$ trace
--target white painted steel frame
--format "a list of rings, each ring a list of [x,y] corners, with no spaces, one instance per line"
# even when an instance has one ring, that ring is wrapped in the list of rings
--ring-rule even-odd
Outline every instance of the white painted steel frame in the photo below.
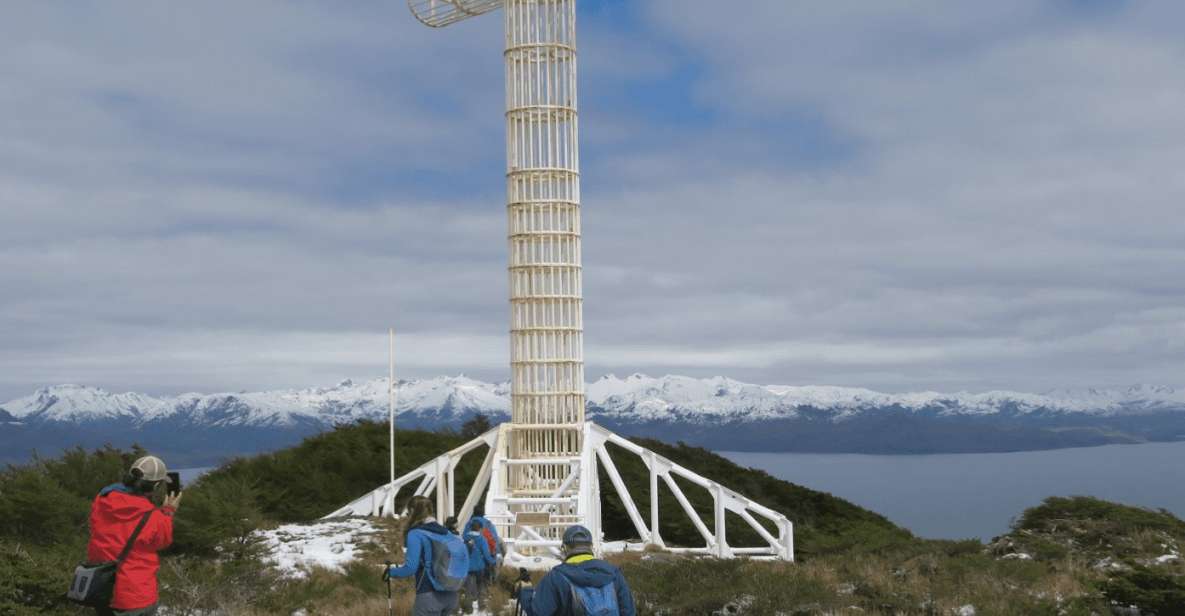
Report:
[[[459,521],[469,519],[480,496],[488,490],[484,506],[489,519],[497,526],[510,555],[536,555],[539,550],[558,555],[560,541],[554,533],[579,522],[591,529],[598,554],[606,550],[601,523],[598,466],[606,472],[633,525],[641,545],[653,545],[670,551],[727,558],[742,556],[794,561],[793,523],[785,516],[590,422],[585,422],[582,433],[585,450],[577,457],[529,461],[508,458],[514,425],[505,423],[325,516],[396,516],[394,501],[401,490],[419,480],[414,494],[435,497],[438,517],[458,516]],[[704,546],[669,546],[660,535],[661,514],[658,483],[661,478],[704,541]],[[649,520],[644,520],[605,445],[612,444],[640,458],[649,470]],[[513,489],[509,481],[515,471],[533,468],[533,463],[555,465],[563,479],[553,490],[536,490],[526,494]],[[489,447],[477,476],[463,504],[457,507],[454,471],[462,458],[484,446]],[[766,545],[737,547],[728,544],[726,512],[732,512],[752,528]],[[677,481],[676,477],[704,489],[712,499],[712,525],[705,524]],[[550,513],[549,524],[521,523],[516,516],[521,512]],[[777,529],[776,534],[769,531],[758,518],[766,519]],[[630,543],[614,543],[618,549],[629,549]]]
[[[507,135],[507,197],[511,315],[511,421],[522,428],[512,432],[511,459],[580,455],[580,431],[585,409],[582,316],[582,289],[577,106],[575,0],[505,0],[506,131]],[[564,479],[561,466],[542,463],[515,468],[509,480],[512,492],[556,488]]]
[[[462,20],[489,12],[502,6],[505,0],[408,0],[408,6],[412,13],[421,23],[433,27],[443,27]]]
[[[704,539],[705,546],[668,549],[727,557],[740,554],[793,560],[793,527],[788,519],[585,420],[578,110],[577,101],[576,0],[407,0],[413,16],[428,26],[441,27],[504,7],[506,92],[508,245],[511,310],[511,421],[375,490],[329,515],[391,515],[398,491],[419,479],[415,494],[435,494],[438,518],[454,514],[466,520],[488,486],[484,512],[499,528],[512,554],[557,553],[563,529],[580,522],[592,531],[598,553],[602,549],[601,504],[598,465],[605,470],[643,543],[666,547],[659,533],[659,480],[665,483]],[[641,457],[649,470],[650,520],[643,520],[606,447],[609,442]],[[476,481],[458,512],[455,501],[454,471],[460,458],[485,444],[489,448]],[[731,548],[724,532],[728,510],[740,516],[769,545],[756,548]],[[706,489],[713,499],[713,531],[707,528],[675,480],[676,476]],[[779,531],[775,538],[753,516],[770,519]],[[546,516],[546,525],[527,519]]]

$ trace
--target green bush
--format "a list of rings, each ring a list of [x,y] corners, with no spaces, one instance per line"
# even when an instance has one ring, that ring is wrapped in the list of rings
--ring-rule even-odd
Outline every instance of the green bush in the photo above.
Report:
[[[226,481],[238,481],[254,486],[256,504],[260,512],[270,519],[281,522],[309,521],[323,516],[389,481],[388,425],[374,422],[359,422],[308,438],[297,446],[271,453],[233,460],[205,476],[201,482],[202,490]],[[396,474],[403,474],[464,443],[464,439],[454,434],[419,431],[396,431]],[[468,455],[457,471],[458,499],[463,498],[480,465],[483,450]],[[404,490],[399,499],[404,501],[411,496],[411,490]]]
[[[125,452],[109,447],[89,453],[80,448],[70,449],[57,459],[36,459],[28,465],[10,466],[0,473],[0,537],[42,546],[73,541],[78,535],[86,533],[91,502],[101,488],[120,480],[124,472],[141,451]]]
[[[41,467],[33,466],[11,469],[0,476],[0,536],[30,544],[45,546],[54,544],[85,531],[89,509],[89,501],[70,493],[48,477]]]
[[[233,558],[246,558],[256,552],[257,537],[253,533],[268,523],[258,505],[258,489],[256,484],[245,478],[230,476],[218,481],[200,481],[186,491],[182,502],[181,509],[174,522],[174,548],[177,552],[209,556],[222,552]]]
[[[1164,510],[1154,510],[1124,505],[1091,497],[1077,496],[1073,497],[1049,497],[1039,506],[1026,510],[1014,524],[1014,530],[1049,531],[1076,522],[1089,522],[1094,532],[1113,535],[1129,533],[1136,530],[1159,530],[1185,536],[1185,522]]]
[[[0,540],[0,614],[70,613],[76,611],[73,605],[66,600],[65,596],[74,568],[85,556],[85,540],[74,536],[73,540],[57,545],[30,545],[6,539]]]
[[[1109,557],[1130,565],[1165,553],[1163,545],[1185,545],[1185,523],[1168,512],[1124,505],[1089,497],[1054,497],[1046,499],[1041,505],[1025,511],[1014,523],[1012,532],[1002,539],[1044,561],[1055,561],[1072,558],[1094,561]]]
[[[56,458],[48,459],[38,459],[37,463],[50,480],[68,492],[89,502],[105,486],[121,481],[125,473],[135,460],[147,454],[145,450],[135,445],[128,451],[120,450],[109,445],[89,452],[81,447],[70,448]]]
[[[1158,570],[1138,565],[1133,570],[1117,573],[1101,584],[1101,590],[1106,597],[1113,602],[1124,606],[1133,605],[1145,612],[1159,616],[1178,616],[1185,615],[1185,577],[1167,570]]]

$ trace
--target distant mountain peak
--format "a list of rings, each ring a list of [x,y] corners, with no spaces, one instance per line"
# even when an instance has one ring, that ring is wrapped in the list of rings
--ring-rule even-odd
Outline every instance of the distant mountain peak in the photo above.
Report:
[[[1177,391],[1172,387],[1164,385],[1137,384],[1127,388],[1126,393],[1131,396],[1175,397]]]
[[[746,421],[796,417],[806,410],[825,413],[836,421],[882,409],[927,410],[946,415],[983,415],[1044,412],[1106,415],[1124,413],[1185,409],[1185,395],[1169,386],[1140,384],[1123,389],[1060,390],[1039,394],[1004,391],[944,393],[928,391],[892,394],[861,388],[819,385],[756,385],[721,376],[698,378],[676,375],[653,377],[636,372],[623,379],[608,373],[585,387],[590,416],[602,415],[629,421]],[[329,424],[386,417],[388,402],[388,381],[382,377],[366,380],[345,379],[330,387],[232,393],[189,393],[171,397],[158,397],[132,392],[114,394],[95,386],[66,384],[40,388],[30,395],[0,405],[0,409],[17,421],[48,422],[74,422],[122,420],[138,423],[184,418],[188,422],[242,425],[286,425],[303,422]],[[400,415],[431,417],[435,421],[481,412],[496,415],[510,415],[510,383],[486,383],[463,374],[425,379],[401,379],[395,385],[396,412]]]
[[[1004,391],[942,393],[933,391],[886,393],[863,388],[821,385],[757,385],[719,376],[702,378],[674,375],[655,377],[635,372],[623,379],[609,373],[586,386],[587,418],[628,436],[648,436],[730,450],[920,453],[1038,449],[1147,441],[1185,440],[1185,396],[1180,389],[1155,385],[1051,391],[1041,394]],[[0,405],[0,450],[21,451],[86,442],[93,446],[116,441],[168,447],[181,441],[207,455],[212,445],[228,456],[361,420],[386,421],[391,398],[386,377],[363,380],[346,379],[329,386],[250,392],[190,393],[159,397],[133,392],[113,393],[98,387],[70,384],[41,388],[29,395]],[[507,382],[488,383],[463,375],[397,380],[395,390],[397,425],[403,428],[456,428],[479,412],[495,422],[510,419],[511,384]]]

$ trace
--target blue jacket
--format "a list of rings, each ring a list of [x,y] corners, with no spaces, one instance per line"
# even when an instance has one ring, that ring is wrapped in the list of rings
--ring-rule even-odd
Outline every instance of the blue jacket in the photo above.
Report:
[[[475,573],[480,572],[491,566],[496,565],[496,560],[494,556],[490,551],[488,542],[484,536],[479,532],[468,531],[464,535],[464,539],[469,549],[469,573]]]
[[[528,616],[573,616],[571,585],[600,587],[610,582],[614,582],[620,616],[636,616],[635,604],[626,580],[617,567],[603,560],[595,559],[582,560],[582,555],[578,555],[551,570],[540,582],[529,597],[519,597],[526,609]]]
[[[468,529],[475,520],[481,523],[482,527],[489,530],[495,541],[495,555],[504,553],[504,548],[502,540],[495,527],[488,519],[483,516],[475,515],[470,518],[462,528]]]
[[[408,534],[405,549],[405,561],[403,565],[391,567],[387,573],[393,578],[403,578],[415,576],[415,588],[417,594],[436,591],[429,579],[432,562],[432,541],[423,535],[429,532],[441,535],[447,535],[450,531],[439,523],[433,522],[418,524],[411,528]]]

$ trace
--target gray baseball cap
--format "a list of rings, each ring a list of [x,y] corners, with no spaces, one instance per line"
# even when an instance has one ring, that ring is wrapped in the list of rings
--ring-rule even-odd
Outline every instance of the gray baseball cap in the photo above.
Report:
[[[140,471],[141,475],[141,479],[149,481],[161,481],[167,479],[167,469],[165,463],[158,457],[149,455],[138,459],[132,465],[131,469]]]

